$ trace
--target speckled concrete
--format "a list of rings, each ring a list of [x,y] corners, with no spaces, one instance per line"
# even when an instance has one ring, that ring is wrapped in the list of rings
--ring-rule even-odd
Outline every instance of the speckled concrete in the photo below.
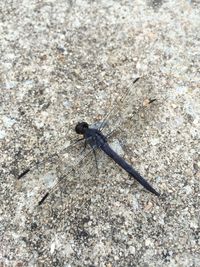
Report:
[[[1,103],[0,108],[1,187],[0,232],[0,265],[4,266],[121,267],[141,266],[200,267],[199,201],[200,159],[200,74],[200,4],[196,1],[141,1],[70,1],[65,0],[39,1],[32,0],[12,1],[2,0],[0,6],[1,17],[0,24],[1,39],[0,44]],[[65,149],[75,137],[74,128],[76,122],[84,119],[90,123],[101,121],[110,107],[115,107],[108,122],[110,128],[119,126],[110,139],[113,146],[161,193],[161,197],[157,198],[146,191],[142,187],[102,154],[98,152],[99,174],[95,168],[95,163],[92,154],[67,175],[57,190],[53,192],[42,206],[36,206],[43,194],[77,162],[76,151]],[[40,165],[18,181],[18,174],[39,159],[44,159],[61,150],[60,158],[51,157],[46,164]],[[147,98],[157,98],[156,102],[146,106]],[[119,101],[126,91],[130,90],[124,102]],[[133,78],[141,76],[137,84],[132,85]]]

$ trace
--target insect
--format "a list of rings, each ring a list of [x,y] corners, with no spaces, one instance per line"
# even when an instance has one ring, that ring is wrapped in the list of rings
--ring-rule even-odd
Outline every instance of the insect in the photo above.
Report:
[[[102,130],[105,126],[107,118],[109,117],[111,112],[109,112],[103,121],[98,128],[90,127],[88,123],[86,122],[79,122],[75,127],[75,132],[83,137],[75,141],[72,145],[72,146],[81,141],[84,141],[84,149],[82,150],[85,150],[87,145],[91,147],[90,151],[78,162],[80,163],[89,153],[93,152],[95,157],[96,164],[97,166],[96,153],[96,149],[100,149],[102,151],[108,156],[131,176],[135,179],[147,190],[157,196],[161,195],[151,186],[149,182],[148,182],[128,163],[119,155],[112,149],[108,142],[108,136],[104,135],[102,131]],[[64,177],[50,189],[39,202],[38,204],[41,205],[52,191],[58,186],[58,184],[62,182],[62,180],[66,177]],[[32,169],[28,168],[18,176],[18,179],[22,178],[25,175]],[[149,104],[155,101],[155,99],[150,99]],[[140,79],[138,78],[133,81],[134,84],[136,82]]]

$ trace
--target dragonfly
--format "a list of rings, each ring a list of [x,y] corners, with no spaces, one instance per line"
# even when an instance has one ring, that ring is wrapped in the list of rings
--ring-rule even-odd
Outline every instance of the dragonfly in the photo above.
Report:
[[[90,150],[79,160],[78,165],[82,161],[92,152],[93,152],[95,159],[97,170],[98,166],[96,154],[96,150],[101,150],[118,165],[128,173],[132,177],[140,183],[145,189],[153,194],[159,198],[160,195],[147,180],[142,177],[139,172],[134,169],[131,164],[126,161],[118,154],[111,147],[108,141],[108,138],[112,132],[106,135],[103,134],[103,130],[109,117],[113,111],[113,109],[109,112],[108,112],[104,119],[97,128],[90,126],[87,122],[83,121],[76,124],[75,129],[76,134],[83,136],[79,139],[75,140],[68,148],[72,147],[78,143],[84,141],[84,146],[82,153],[86,148],[89,144]],[[38,205],[42,205],[43,203],[49,195],[51,193],[55,190],[58,186],[66,177],[64,176],[44,195],[38,203]],[[20,174],[19,173],[18,179],[20,179],[33,169],[32,168],[28,168]],[[149,104],[155,101],[155,99],[149,99]],[[139,80],[139,77],[133,81],[133,84]],[[73,169],[66,174],[69,175],[73,170]],[[125,99],[127,95],[127,91],[124,97]],[[40,164],[44,162],[40,162]]]

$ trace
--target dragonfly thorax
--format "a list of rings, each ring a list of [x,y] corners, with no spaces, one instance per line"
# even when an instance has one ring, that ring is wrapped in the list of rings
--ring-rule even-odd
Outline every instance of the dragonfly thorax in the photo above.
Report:
[[[88,123],[84,122],[80,122],[76,125],[75,130],[77,134],[84,134],[85,132],[89,127]]]

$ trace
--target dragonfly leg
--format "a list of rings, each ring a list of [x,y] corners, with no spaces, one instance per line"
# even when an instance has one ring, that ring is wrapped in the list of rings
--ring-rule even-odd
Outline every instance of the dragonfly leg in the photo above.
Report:
[[[87,146],[87,141],[85,140],[83,149],[81,150],[80,154],[84,154],[83,153],[85,150]]]
[[[73,145],[74,145],[81,141],[85,139],[84,137],[79,139],[74,140]]]
[[[99,173],[98,163],[97,156],[95,148],[93,148],[93,152],[95,160],[95,162],[98,175]]]
[[[106,135],[106,138],[110,138],[112,135],[116,130],[117,129],[114,129]]]

